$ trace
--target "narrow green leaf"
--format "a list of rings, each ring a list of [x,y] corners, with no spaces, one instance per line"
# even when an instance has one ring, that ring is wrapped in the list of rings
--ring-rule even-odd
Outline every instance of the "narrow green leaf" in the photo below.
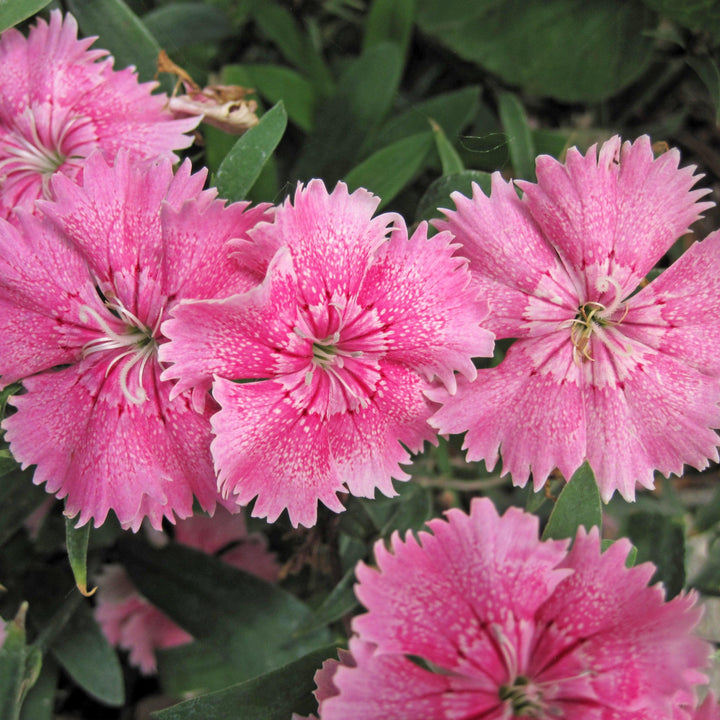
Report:
[[[251,65],[228,65],[223,68],[223,78],[226,83],[251,87],[268,102],[273,103],[283,102],[290,120],[307,132],[311,129],[315,110],[316,98],[314,87],[299,73],[283,66],[264,64],[255,64]]]
[[[461,173],[465,170],[464,164],[456,150],[448,140],[441,126],[432,119],[431,124],[435,140],[436,147],[440,157],[443,176],[454,174]]]
[[[288,720],[293,713],[308,715],[317,709],[312,693],[315,689],[314,674],[328,657],[335,657],[336,646],[327,646],[312,652],[276,670],[221,691],[195,698],[152,714],[154,720],[237,720]]]
[[[513,167],[515,177],[530,180],[535,180],[535,160],[536,154],[532,136],[525,111],[520,101],[514,94],[506,92],[499,96],[499,113],[502,126],[507,136],[511,162]]]
[[[51,657],[45,657],[41,670],[37,681],[29,691],[22,706],[19,720],[53,720],[54,714],[54,703],[58,678],[58,666]]]
[[[27,603],[23,603],[14,619],[5,624],[6,635],[4,642],[0,648],[0,717],[4,720],[15,720],[19,717],[24,698],[39,676],[42,661],[41,656],[35,648],[26,645],[25,619],[27,611]]]
[[[353,587],[355,579],[355,568],[351,568],[343,577],[322,603],[313,613],[295,632],[295,636],[299,637],[306,633],[314,631],[340,619],[355,609],[359,603],[355,595]]]
[[[157,60],[160,48],[156,40],[140,20],[122,0],[67,0],[68,7],[77,19],[84,35],[97,35],[99,39],[95,46],[108,49],[115,59],[114,68],[118,70],[133,65],[137,68],[139,80],[144,81],[152,80],[157,70]]]
[[[443,176],[434,181],[430,184],[419,202],[416,214],[416,220],[428,220],[432,218],[441,216],[440,208],[453,209],[454,205],[451,194],[455,192],[459,192],[467,197],[472,197],[474,183],[478,185],[485,194],[490,195],[491,175],[482,171],[472,170],[467,170],[460,173]]]
[[[240,137],[219,167],[215,180],[220,196],[230,201],[236,201],[244,199],[283,136],[287,125],[287,114],[282,102],[279,102],[263,116],[259,124]]]
[[[602,504],[598,488],[593,473],[588,464],[584,463],[575,473],[562,490],[555,505],[542,535],[542,539],[557,539],[574,538],[581,524],[588,530],[594,526],[601,527],[602,517]]]
[[[383,42],[393,42],[399,46],[405,56],[412,33],[415,12],[416,0],[373,0],[366,22],[363,43],[363,52]]]
[[[115,651],[108,642],[97,623],[87,601],[83,601],[77,607],[75,611],[59,632],[49,647],[58,662],[73,679],[80,686],[91,696],[110,706],[121,706],[124,702],[124,683],[122,669]]]
[[[330,639],[326,632],[314,633],[293,641],[293,633],[311,614],[305,604],[279,587],[243,572],[201,552],[175,544],[159,549],[150,548],[135,538],[124,538],[119,546],[125,567],[142,594],[196,638],[213,646],[235,668],[237,680],[245,680],[281,666],[326,643]]]
[[[73,573],[78,590],[85,596],[88,597],[95,593],[95,589],[88,591],[87,584],[87,553],[88,545],[91,529],[91,524],[87,523],[81,528],[75,528],[76,519],[66,517],[65,521],[66,525],[66,544],[69,562]]]
[[[201,2],[189,2],[185,3],[170,3],[159,7],[143,15],[142,22],[161,48],[165,49],[172,58],[174,51],[196,43],[216,43],[231,35],[234,30],[225,13],[216,7]]]
[[[0,0],[0,32],[17,24],[34,14],[50,3],[50,0]]]
[[[408,137],[378,151],[348,173],[345,179],[351,191],[362,186],[377,194],[381,199],[380,208],[392,200],[404,187],[410,183],[421,169],[433,144],[433,134],[429,131]]]
[[[4,544],[11,536],[21,528],[29,515],[49,498],[48,494],[41,488],[32,483],[33,472],[30,470],[22,471],[16,468],[4,474],[0,483],[0,545]]]

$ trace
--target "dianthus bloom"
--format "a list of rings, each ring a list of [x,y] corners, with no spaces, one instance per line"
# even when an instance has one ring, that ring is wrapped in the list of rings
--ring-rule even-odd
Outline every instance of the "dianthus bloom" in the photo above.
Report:
[[[698,202],[708,190],[690,190],[697,180],[693,167],[678,169],[679,155],[674,149],[655,159],[647,136],[623,145],[617,136],[584,156],[570,148],[565,165],[545,155],[537,158],[537,183],[518,182],[523,198],[496,173],[490,199],[476,188],[471,200],[455,193],[456,211],[445,211],[448,219],[436,223],[439,229],[451,231],[461,243],[477,285],[492,307],[486,325],[501,338],[517,338],[499,367],[479,371],[475,382],[460,382],[456,396],[435,392],[432,397],[446,404],[430,422],[444,433],[467,432],[465,443],[470,461],[483,459],[492,467],[502,452],[503,468],[517,485],[525,485],[531,472],[536,491],[556,465],[567,479],[587,458],[606,501],[616,489],[628,500],[634,499],[636,484],[652,488],[654,471],[681,474],[684,462],[701,470],[717,458],[720,388],[720,233],[694,245],[665,272],[633,295],[645,276],[710,203]]]
[[[620,539],[601,554],[598,529],[579,531],[570,550],[567,541],[539,541],[537,518],[513,507],[500,518],[489,499],[474,499],[469,515],[456,509],[429,523],[429,530],[402,542],[396,532],[389,551],[381,541],[374,546],[378,570],[359,564],[357,595],[369,612],[355,618],[349,656],[327,664],[317,677],[321,720],[426,720],[527,718],[581,720],[670,720],[680,703],[692,702],[693,685],[706,680],[701,671],[709,660],[710,646],[690,633],[701,615],[693,594],[681,595],[666,603],[661,585],[647,586],[655,568],[649,563],[627,569],[625,562],[631,543]]]
[[[109,642],[130,651],[129,660],[146,675],[156,671],[156,649],[173,647],[192,641],[192,637],[140,594],[122,567],[111,565],[104,568],[97,580],[98,588],[95,615]],[[174,542],[198,549],[208,554],[220,553],[219,558],[230,565],[272,582],[277,581],[278,565],[272,553],[268,551],[266,538],[259,534],[248,535],[244,518],[241,514],[234,515],[219,509],[213,518],[198,515],[178,522],[174,529]]]
[[[157,349],[165,341],[158,328],[173,305],[183,298],[207,298],[244,291],[256,281],[251,272],[242,273],[224,246],[264,216],[264,208],[247,209],[246,202],[225,207],[212,191],[202,191],[206,173],[190,174],[190,163],[184,163],[174,177],[170,160],[137,162],[121,152],[112,168],[98,152],[86,161],[82,188],[60,174],[53,178],[54,202],[40,201],[43,217],[18,210],[18,227],[0,219],[0,387],[22,379],[25,392],[10,399],[18,410],[3,421],[12,454],[23,466],[36,465],[34,481],[66,501],[65,513],[85,523],[92,517],[98,526],[112,509],[123,526],[136,530],[145,516],[159,529],[163,519],[192,515],[194,494],[204,510],[213,511],[218,495],[210,451],[209,407],[202,413],[196,412],[204,397],[199,391],[195,403],[187,392],[170,399],[171,384],[161,380]]]
[[[68,14],[63,21],[60,11],[52,11],[49,24],[39,19],[26,38],[16,29],[5,30],[0,41],[0,217],[8,218],[14,206],[32,210],[35,199],[49,196],[49,178],[58,172],[77,180],[81,179],[85,158],[99,148],[111,162],[120,149],[131,149],[134,155],[150,159],[161,156],[174,157],[173,151],[189,146],[193,138],[184,134],[197,124],[197,119],[176,120],[165,108],[166,96],[150,94],[156,83],[139,84],[133,69],[113,70],[113,61],[104,49],[89,50],[94,38],[78,40],[76,20]]]
[[[335,493],[348,490],[354,495],[372,497],[377,487],[388,496],[394,494],[390,477],[408,479],[399,466],[435,436],[426,422],[432,408],[424,393],[435,375],[454,393],[456,370],[473,379],[476,373],[470,357],[492,353],[492,335],[478,325],[488,310],[484,301],[477,301],[465,260],[454,255],[451,235],[443,232],[429,239],[422,224],[410,239],[400,216],[385,214],[372,218],[380,199],[361,189],[351,194],[342,182],[329,194],[321,181],[313,180],[275,211],[274,222],[257,225],[240,251],[247,259],[275,252],[262,285],[244,294],[217,301],[180,304],[162,330],[172,341],[160,349],[160,360],[174,363],[162,377],[177,380],[176,393],[214,376],[213,394],[222,409],[211,419],[216,436],[212,448],[222,492],[244,505],[257,496],[253,513],[274,520],[287,507],[292,524],[314,525],[319,500],[336,512],[344,509]]]

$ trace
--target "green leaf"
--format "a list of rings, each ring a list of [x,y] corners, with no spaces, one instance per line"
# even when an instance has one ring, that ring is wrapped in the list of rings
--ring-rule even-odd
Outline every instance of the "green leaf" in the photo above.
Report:
[[[710,500],[699,507],[694,520],[695,529],[699,532],[704,532],[713,527],[716,523],[720,522],[720,487],[718,487]]]
[[[457,151],[448,140],[441,126],[434,121],[431,122],[436,146],[441,162],[443,176],[451,175],[461,173],[465,170],[464,165]]]
[[[15,25],[34,14],[50,3],[50,0],[0,0],[0,32]]]
[[[472,2],[460,0],[418,0],[417,20],[420,28],[466,60],[476,63],[497,74],[508,84],[520,86],[528,92],[570,102],[593,102],[611,97],[640,77],[649,66],[653,56],[654,41],[645,33],[656,25],[656,16],[636,0],[476,0]]]
[[[124,565],[142,594],[196,638],[212,646],[235,668],[237,680],[244,680],[267,672],[299,657],[329,640],[327,632],[314,633],[297,640],[292,639],[293,632],[311,615],[305,604],[279,587],[228,565],[218,559],[184,546],[172,545],[159,549],[150,548],[136,538],[123,538],[119,546]]]
[[[377,194],[381,198],[380,209],[390,202],[419,173],[433,144],[433,134],[429,131],[408,137],[378,151],[348,173],[345,179],[351,191],[362,186]]]
[[[43,662],[41,671],[37,681],[29,691],[22,706],[19,720],[53,720],[54,714],[54,703],[58,678],[58,667],[52,658],[46,657]]]
[[[41,655],[35,648],[26,645],[25,618],[27,611],[27,603],[23,603],[14,620],[10,621],[5,625],[6,635],[4,642],[0,648],[0,717],[4,720],[18,720],[24,698],[39,676],[42,660]]]
[[[112,706],[121,706],[124,702],[124,683],[122,670],[116,652],[108,642],[97,623],[87,601],[82,601],[51,643],[50,649],[56,659],[73,680],[90,695],[105,704]]]
[[[536,153],[526,114],[523,106],[514,94],[505,92],[499,96],[499,112],[501,123],[508,139],[510,157],[514,172],[514,177],[535,181],[535,161]]]
[[[87,553],[88,545],[91,529],[91,524],[87,523],[81,528],[75,528],[76,519],[65,517],[66,529],[66,544],[69,562],[74,576],[77,588],[84,596],[88,597],[95,593],[95,589],[88,591],[87,584]]]
[[[297,72],[282,66],[265,64],[254,64],[252,65],[228,65],[223,68],[223,78],[226,83],[240,85],[254,88],[258,94],[271,103],[283,102],[290,120],[306,131],[311,130],[315,110],[316,98],[313,86]]]
[[[30,470],[22,471],[16,468],[4,474],[0,483],[0,545],[4,544],[10,537],[22,527],[28,516],[48,499],[49,495],[41,488],[32,483],[33,472]]]
[[[335,655],[335,646],[328,646],[314,651],[293,662],[271,672],[218,692],[192,699],[169,708],[152,714],[154,720],[236,720],[288,720],[294,712],[304,715],[314,712],[317,708],[312,693],[315,688],[314,675],[325,659]]]
[[[240,137],[219,167],[215,180],[220,196],[230,201],[243,200],[253,185],[284,134],[287,124],[287,115],[283,103],[279,102],[262,117],[259,124]]]
[[[588,530],[594,526],[601,527],[602,517],[602,505],[599,491],[593,473],[588,464],[584,463],[575,473],[562,490],[555,505],[542,535],[542,539],[557,539],[574,538],[581,524]]]
[[[428,187],[420,201],[416,213],[416,220],[428,220],[435,217],[440,217],[439,208],[454,209],[454,203],[450,197],[453,192],[459,192],[467,197],[472,197],[473,183],[477,184],[485,194],[489,195],[491,186],[491,175],[481,171],[467,170],[462,172],[441,177],[431,183]]]
[[[398,45],[403,55],[405,55],[411,38],[415,12],[416,0],[373,0],[366,22],[363,43],[363,52],[384,42],[392,42]]]
[[[76,17],[84,35],[96,35],[100,37],[95,46],[108,49],[115,59],[114,68],[118,70],[132,65],[136,67],[139,79],[143,81],[152,80],[157,70],[157,60],[160,48],[156,40],[141,21],[127,6],[122,0],[68,0],[67,4],[69,9]]]
[[[642,0],[646,5],[662,15],[682,25],[698,31],[710,33],[716,40],[720,34],[720,4],[715,0],[683,0],[679,2],[675,0]]]
[[[359,604],[354,592],[355,568],[351,568],[343,577],[318,608],[313,613],[295,632],[295,636],[299,637],[306,633],[311,632],[328,625],[342,618],[353,611]]]
[[[165,49],[171,57],[176,50],[198,43],[216,43],[233,34],[233,28],[225,13],[216,7],[198,2],[189,2],[185,3],[171,3],[159,7],[143,15],[142,22],[161,48]]]
[[[317,108],[314,129],[305,143],[294,173],[298,178],[322,177],[326,182],[331,184],[344,175],[363,155],[363,147],[375,147],[372,137],[391,108],[402,74],[402,57],[396,44],[384,43],[374,47],[351,62],[341,77],[336,93]]]
[[[715,597],[720,597],[720,542],[716,539],[715,542],[710,546],[707,559],[699,572],[691,581],[690,585],[704,595],[709,595]]]
[[[651,582],[664,582],[667,597],[672,598],[682,590],[685,583],[685,531],[684,522],[681,517],[672,517],[659,513],[642,511],[631,513],[627,519],[627,536],[637,548],[637,563],[651,561],[657,568]]]
[[[720,71],[717,64],[713,58],[707,55],[696,57],[687,57],[686,62],[696,73],[705,85],[709,93],[712,104],[715,111],[715,120],[716,124],[720,124]]]

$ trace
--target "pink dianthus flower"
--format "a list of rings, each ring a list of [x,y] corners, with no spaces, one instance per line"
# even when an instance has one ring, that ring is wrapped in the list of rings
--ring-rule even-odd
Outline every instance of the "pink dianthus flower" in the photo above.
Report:
[[[628,500],[634,499],[636,484],[652,488],[654,471],[681,474],[685,462],[701,470],[718,457],[716,428],[720,426],[720,347],[716,330],[720,309],[720,232],[693,246],[666,271],[635,293],[645,276],[710,203],[698,201],[709,191],[691,189],[698,179],[692,166],[679,169],[679,153],[674,149],[655,159],[648,137],[622,144],[617,136],[583,156],[576,148],[569,149],[565,165],[546,155],[537,158],[537,184],[517,181],[525,196],[520,200],[514,187],[495,174],[489,199],[476,187],[471,200],[454,193],[456,207],[436,227],[454,234],[468,257],[475,283],[492,308],[486,324],[500,338],[517,338],[499,367],[480,370],[475,382],[461,380],[455,397],[437,390],[430,397],[445,404],[429,422],[443,433],[467,432],[465,440],[469,460],[484,460],[492,467],[502,452],[503,472],[511,474],[514,484],[525,485],[531,472],[536,491],[556,465],[567,479],[587,458],[605,501],[617,490]]]
[[[435,436],[426,421],[433,407],[424,394],[437,375],[452,394],[456,386],[455,371],[474,379],[476,370],[470,358],[492,353],[492,335],[478,325],[488,310],[484,301],[478,301],[464,259],[453,255],[456,248],[447,232],[428,239],[424,223],[408,240],[406,225],[398,215],[385,214],[372,218],[380,200],[362,188],[351,193],[342,182],[329,194],[321,180],[313,180],[275,210],[274,222],[256,225],[239,249],[246,261],[275,253],[262,286],[221,301],[180,303],[162,329],[172,341],[160,349],[160,360],[173,363],[162,378],[178,380],[174,392],[180,392],[215,375],[213,395],[222,408],[211,420],[216,435],[212,447],[222,493],[244,505],[256,497],[253,513],[273,521],[287,507],[292,524],[314,525],[318,500],[336,512],[344,509],[336,494],[344,491],[371,498],[376,489],[393,496],[391,478],[408,479],[399,466]]]
[[[98,588],[95,615],[109,642],[130,652],[129,661],[147,675],[156,671],[156,649],[173,647],[190,642],[193,638],[139,593],[124,569],[116,565],[107,565],[96,580]],[[276,582],[279,567],[273,554],[268,551],[266,538],[260,534],[248,534],[243,514],[232,515],[224,510],[219,510],[212,518],[198,515],[179,521],[174,528],[174,538],[177,543],[198,549],[210,555],[220,553],[219,558],[230,565],[272,582]]]
[[[82,188],[61,174],[52,179],[54,202],[40,201],[42,217],[18,210],[18,227],[0,219],[0,387],[22,379],[25,393],[10,398],[17,411],[2,422],[12,454],[23,466],[36,465],[34,481],[66,501],[65,513],[84,524],[92,517],[99,526],[112,509],[123,526],[137,530],[145,516],[159,529],[163,518],[186,517],[193,513],[193,494],[205,510],[212,511],[219,497],[210,452],[210,407],[198,413],[207,388],[199,388],[194,403],[189,393],[178,393],[171,399],[171,383],[161,381],[157,350],[165,340],[158,328],[172,307],[183,298],[208,298],[244,291],[259,280],[249,271],[243,273],[224,246],[265,216],[265,208],[248,209],[246,202],[225,207],[212,190],[203,191],[205,172],[191,175],[188,161],[173,175],[171,160],[137,161],[122,152],[111,167],[98,152],[86,161]]]
[[[31,210],[36,199],[50,196],[49,180],[56,172],[81,181],[85,158],[99,148],[110,162],[121,149],[129,149],[137,156],[150,159],[162,156],[176,159],[172,152],[191,145],[192,138],[185,133],[197,126],[197,119],[176,120],[165,107],[167,96],[150,94],[156,83],[139,83],[133,68],[113,71],[113,60],[104,49],[89,50],[95,38],[78,39],[75,19],[56,10],[51,13],[49,24],[39,18],[26,39],[16,28],[5,31],[0,38],[0,206],[0,217],[8,218],[15,206]]]
[[[701,672],[709,660],[710,646],[690,633],[701,615],[694,592],[665,602],[662,586],[647,587],[655,568],[649,562],[629,569],[625,564],[630,542],[620,539],[601,554],[598,529],[579,531],[570,550],[567,541],[539,541],[537,517],[512,507],[501,518],[489,499],[474,499],[469,515],[456,509],[429,523],[429,531],[402,541],[396,532],[388,550],[381,540],[374,546],[378,569],[358,565],[356,594],[369,612],[354,618],[349,658],[327,663],[316,677],[321,720],[425,720],[526,718],[581,720],[670,720],[681,701],[692,699],[693,686],[707,679]]]

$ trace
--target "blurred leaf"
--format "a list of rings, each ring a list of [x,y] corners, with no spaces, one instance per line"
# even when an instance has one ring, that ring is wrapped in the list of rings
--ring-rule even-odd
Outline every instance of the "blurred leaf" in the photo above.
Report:
[[[690,585],[704,595],[709,595],[715,597],[720,597],[720,543],[717,539],[709,548],[708,557],[700,571],[691,581]]]
[[[683,0],[679,2],[675,0],[642,0],[646,5],[662,15],[686,27],[703,32],[709,32],[717,40],[720,33],[720,4],[715,0]]]
[[[0,719],[5,720],[18,720],[25,696],[36,681],[40,672],[42,657],[38,650],[26,644],[25,619],[28,603],[24,603],[13,620],[8,621],[5,626],[6,634],[4,642],[0,648]]]
[[[497,74],[507,83],[520,86],[528,92],[570,102],[596,101],[611,97],[640,77],[652,60],[654,42],[643,33],[656,25],[655,15],[636,0],[478,0],[470,3],[459,0],[418,0],[417,20],[420,28],[466,60],[476,63]]]
[[[223,78],[226,83],[254,88],[258,94],[271,103],[283,102],[290,120],[307,132],[312,126],[316,100],[313,86],[300,74],[288,68],[277,65],[252,64],[254,65],[228,65],[223,68]]]
[[[241,720],[288,720],[294,711],[304,716],[317,710],[312,693],[315,688],[314,675],[326,658],[335,656],[336,646],[328,646],[314,651],[276,670],[221,691],[195,698],[152,714],[153,720]]]
[[[429,131],[408,137],[378,151],[348,173],[345,179],[351,191],[363,186],[381,198],[379,208],[383,207],[389,202],[407,185],[411,182],[423,166],[425,159],[433,144],[433,134]]]
[[[414,532],[423,529],[427,521],[434,516],[432,493],[431,489],[412,482],[398,484],[399,497],[396,502],[394,511],[381,530],[381,536],[386,537],[397,531],[402,538],[410,529]]]
[[[22,471],[16,468],[4,474],[0,483],[0,546],[4,543],[16,532],[21,528],[27,517],[45,501],[49,496],[43,489],[33,484],[32,479],[34,473],[30,470]],[[3,462],[7,463],[7,457]]]
[[[243,200],[255,182],[264,166],[281,140],[287,125],[287,115],[282,100],[261,117],[259,124],[242,135],[222,162],[215,177],[215,181],[220,197],[233,201]]]
[[[342,618],[356,608],[359,602],[355,596],[353,586],[355,578],[355,567],[349,570],[316,610],[312,614],[295,632],[295,636],[299,637],[304,634],[326,626]]]
[[[159,46],[167,51],[171,58],[176,50],[197,43],[216,43],[233,34],[234,30],[225,13],[216,7],[198,2],[188,2],[186,3],[171,3],[159,7],[143,15],[142,22],[157,42]]]
[[[499,113],[502,126],[507,136],[511,161],[515,177],[535,181],[535,160],[536,154],[525,110],[518,98],[514,94],[506,92],[499,95]]]
[[[316,51],[307,32],[300,31],[291,13],[286,9],[273,2],[256,2],[252,11],[253,17],[264,34],[276,44],[283,56],[307,77],[313,84],[320,95],[330,95],[334,90],[334,84],[332,76],[322,57]]]
[[[601,527],[602,517],[602,505],[599,491],[593,473],[588,464],[584,463],[573,475],[561,492],[542,535],[542,539],[556,539],[575,538],[578,529],[582,524],[588,531],[594,526]]]
[[[535,493],[532,483],[529,483],[525,486],[526,490],[526,498],[525,511],[535,514],[548,500],[543,488],[536,492]]]
[[[90,695],[105,704],[112,706],[121,706],[124,702],[125,698],[123,673],[116,652],[110,645],[96,621],[86,600],[77,605],[75,610],[51,643],[50,650],[60,664],[76,683]]]
[[[718,487],[710,500],[699,507],[694,519],[694,526],[698,532],[704,532],[708,530],[720,521],[720,487]]]
[[[427,220],[436,217],[440,217],[439,208],[454,209],[454,203],[450,197],[452,192],[459,192],[467,197],[472,197],[472,183],[477,183],[485,194],[489,195],[491,186],[491,175],[482,171],[472,170],[466,170],[462,172],[444,176],[437,179],[430,184],[419,202],[416,214],[416,221]]]
[[[441,126],[434,121],[431,122],[436,146],[441,162],[443,176],[461,173],[465,170],[462,160],[454,147],[448,140]]]
[[[627,519],[627,536],[637,548],[637,563],[649,561],[656,565],[657,570],[651,582],[664,582],[667,597],[672,598],[683,589],[685,582],[685,531],[683,519],[679,517],[669,517],[663,513],[643,512],[632,512]]]
[[[31,16],[49,4],[50,0],[0,0],[0,32],[15,25]]]
[[[54,714],[54,703],[58,678],[58,667],[51,657],[45,657],[40,674],[37,681],[29,691],[23,704],[19,720],[53,720]]]
[[[69,562],[75,579],[76,585],[81,594],[88,597],[94,594],[96,588],[88,592],[87,583],[87,553],[88,545],[91,529],[91,524],[87,523],[81,528],[75,528],[76,519],[65,517],[66,529],[66,544]]]
[[[323,177],[326,183],[332,184],[346,173],[362,155],[361,148],[366,139],[374,134],[391,108],[402,73],[402,57],[396,45],[384,43],[373,48],[351,62],[341,77],[336,93],[317,108],[314,128],[303,148],[294,173],[299,178]]]
[[[329,638],[326,632],[314,633],[296,641],[291,638],[294,630],[310,616],[310,610],[298,599],[278,587],[228,565],[218,559],[184,546],[172,545],[159,549],[150,548],[136,538],[126,537],[118,545],[125,567],[142,594],[196,638],[211,645],[236,669],[236,680],[245,680],[278,667],[327,642]]]
[[[152,80],[157,70],[157,60],[160,49],[159,44],[141,21],[127,6],[122,0],[67,0],[68,8],[76,18],[84,35],[97,35],[99,39],[94,46],[109,50],[115,59],[114,68],[119,70],[132,65],[136,67],[139,79],[143,81]]]
[[[14,471],[19,471],[20,467],[13,457],[9,450],[5,449],[0,449],[0,478]]]
[[[393,42],[398,45],[403,55],[405,55],[411,38],[414,19],[416,0],[373,0],[365,25],[365,33],[363,41],[363,52],[384,42]]]
[[[459,90],[435,96],[425,101],[414,104],[410,109],[398,115],[393,115],[378,134],[378,141],[386,145],[409,135],[421,132],[425,130],[429,121],[434,121],[442,127],[447,137],[453,141],[465,127],[469,124],[479,108],[480,88],[476,86],[469,86]]]
[[[715,122],[720,124],[720,71],[715,60],[708,55],[694,57],[687,57],[686,62],[697,74],[708,90],[715,113]]]

